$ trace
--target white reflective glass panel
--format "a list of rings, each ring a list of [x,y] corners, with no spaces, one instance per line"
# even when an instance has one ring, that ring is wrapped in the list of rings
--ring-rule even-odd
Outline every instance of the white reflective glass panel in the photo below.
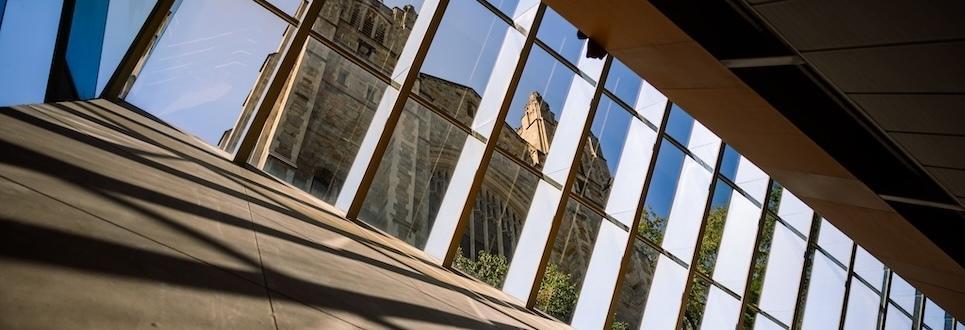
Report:
[[[781,198],[778,207],[778,216],[789,224],[800,233],[807,237],[809,234],[812,220],[814,213],[807,205],[787,189],[782,189]]]
[[[829,222],[825,219],[822,218],[821,227],[818,236],[818,245],[831,254],[831,256],[841,263],[846,265],[850,263],[850,257],[853,245],[853,241]]]
[[[814,260],[810,274],[807,296],[804,306],[803,323],[803,329],[828,329],[837,328],[839,324],[847,272],[819,251],[814,254]]]
[[[923,319],[923,324],[933,330],[951,330],[951,321],[944,310],[930,299],[926,299],[925,304],[925,309]],[[947,329],[945,325],[949,326]]]
[[[707,299],[707,303],[703,314],[700,329],[717,330],[734,329],[737,324],[740,312],[740,301],[716,287],[711,286]]]
[[[797,301],[798,287],[803,267],[806,244],[802,239],[782,224],[776,224],[762,288],[759,307],[785,324],[790,324],[792,320],[794,311]]]
[[[911,330],[913,325],[912,319],[907,315],[897,309],[894,304],[889,304],[888,307],[887,316],[884,329],[887,330]]]
[[[512,72],[517,63],[525,36],[501,19],[477,1],[451,1],[448,6],[422,66],[418,81],[413,91],[464,125],[476,127],[481,126],[472,122],[478,112],[490,122],[494,120],[508,87]],[[493,125],[488,125],[482,134],[488,137]]]
[[[657,263],[656,270],[641,324],[640,329],[673,329],[676,325],[676,319],[681,307],[681,301],[688,274],[686,269],[662,254]]]
[[[848,330],[870,329],[877,323],[879,306],[881,302],[881,297],[873,290],[859,281],[853,280],[850,288],[844,328]]]
[[[877,259],[860,246],[859,245],[856,254],[853,269],[856,274],[869,283],[880,292],[883,288],[885,273],[885,266]]]
[[[916,292],[915,288],[903,278],[896,273],[894,273],[892,277],[891,288],[889,299],[895,303],[906,311],[911,312],[915,310]]]
[[[705,168],[691,158],[686,157],[683,164],[678,185],[674,195],[672,204],[661,246],[670,253],[684,260],[690,260],[693,256],[698,233],[704,213],[703,206],[709,195],[709,186],[711,182],[711,173]]]

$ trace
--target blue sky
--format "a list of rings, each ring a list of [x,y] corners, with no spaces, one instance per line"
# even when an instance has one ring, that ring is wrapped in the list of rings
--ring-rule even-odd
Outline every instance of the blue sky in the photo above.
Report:
[[[0,105],[11,105],[43,102],[45,93],[62,4],[62,0],[8,0],[5,9],[4,17],[0,31],[0,53],[0,101]]]
[[[181,3],[168,27],[126,99],[131,103],[186,131],[196,135],[208,143],[217,144],[223,131],[233,126],[268,54],[276,51],[287,23],[250,1],[225,0],[186,0]]]
[[[471,87],[482,95],[493,69],[507,30],[523,36],[486,9],[476,1],[451,1],[445,14],[422,67],[422,72]]]

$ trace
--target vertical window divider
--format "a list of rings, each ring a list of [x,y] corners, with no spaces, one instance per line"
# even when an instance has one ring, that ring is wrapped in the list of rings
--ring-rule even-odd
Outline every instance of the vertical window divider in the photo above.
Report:
[[[802,270],[797,292],[797,301],[795,305],[795,309],[791,324],[788,326],[792,329],[800,329],[800,324],[806,301],[806,290],[810,280],[810,274],[807,272],[812,268],[814,256],[817,250],[817,241],[822,218],[815,213],[812,217],[810,232],[807,239],[807,246],[804,257],[804,262],[802,266]]]
[[[885,286],[882,291],[881,300],[879,307],[879,316],[877,329],[884,329],[886,324],[889,303],[893,279],[894,272],[889,269],[886,277],[886,281]]]
[[[67,49],[71,33],[74,13],[76,9],[76,0],[63,0],[53,51],[52,60],[49,67],[48,78],[45,90],[44,103],[49,103],[73,100],[78,99],[75,84],[70,74],[67,62]]]
[[[616,307],[619,303],[622,284],[625,278],[623,275],[630,261],[634,243],[637,241],[636,233],[640,220],[640,216],[643,210],[651,182],[655,173],[655,169],[669,116],[672,103],[668,100],[665,105],[660,127],[658,127],[650,163],[649,168],[649,172],[645,179],[640,199],[634,213],[633,219],[629,231],[629,237],[617,274],[617,280],[615,284],[610,304],[607,309],[607,315],[605,320],[604,327],[612,324]]]
[[[255,108],[253,117],[238,146],[237,151],[234,156],[233,161],[246,167],[250,167],[249,162],[255,152],[255,148],[259,139],[263,135],[267,121],[290,76],[294,75],[293,69],[296,65],[301,52],[306,46],[311,29],[317,19],[324,1],[316,0],[310,2],[308,7],[301,17],[290,42],[286,47],[270,79]]]
[[[613,60],[613,55],[608,55],[604,63],[600,78],[596,84],[593,96],[589,105],[589,109],[584,127],[580,135],[575,154],[565,181],[562,186],[560,200],[557,205],[556,211],[553,217],[549,231],[537,269],[532,286],[529,291],[529,296],[526,300],[526,308],[534,308],[537,296],[553,246],[557,237],[558,232],[563,217],[566,212],[566,205],[569,199],[570,191],[581,162],[581,156],[586,143],[587,137],[591,130],[592,123],[600,100],[604,86],[602,82],[606,80]]]
[[[741,307],[739,312],[737,325],[740,326],[745,322],[746,314],[749,304],[747,297],[752,289],[750,285],[754,275],[754,270],[758,257],[758,248],[764,234],[764,230],[768,215],[771,201],[771,197],[774,192],[773,186],[774,180],[768,179],[766,194],[763,196],[762,211],[758,223],[758,232],[755,239],[747,273],[745,280],[745,288],[741,296]]]
[[[480,162],[471,182],[470,189],[465,201],[450,243],[442,263],[443,267],[451,268],[459,246],[461,238],[464,234],[477,196],[481,190],[483,182],[504,125],[499,125],[504,121],[512,102],[513,96],[518,85],[533,46],[539,26],[546,8],[545,4],[539,2],[536,13],[523,45],[521,53],[502,101],[499,111],[495,119],[496,123],[486,142]]]
[[[926,298],[923,293],[916,288],[916,312],[912,314],[915,316],[913,325],[913,329],[924,329],[924,319],[926,303]]]
[[[843,328],[846,317],[847,312],[847,308],[850,297],[851,286],[852,286],[854,276],[856,275],[854,271],[854,266],[856,258],[856,252],[859,246],[855,243],[852,243],[852,247],[847,272],[846,271],[847,277],[845,281],[845,289],[842,301],[842,305],[839,320],[839,327]]]
[[[110,78],[100,96],[101,97],[115,102],[122,101],[122,97],[125,92],[126,85],[140,63],[145,57],[153,45],[155,36],[162,28],[165,24],[176,0],[158,0],[120,62]]]
[[[700,221],[700,225],[695,244],[694,252],[689,264],[688,274],[681,299],[681,307],[678,313],[675,328],[681,328],[687,306],[687,301],[691,293],[693,287],[693,283],[697,270],[695,264],[698,260],[701,246],[707,223],[706,219],[709,214],[713,201],[718,181],[718,172],[725,153],[726,144],[721,141],[715,162],[714,168],[712,170],[711,182],[708,188],[709,192]]]
[[[345,213],[346,218],[354,222],[359,222],[358,217],[369,190],[375,178],[376,173],[388,147],[389,142],[394,132],[408,99],[408,96],[418,79],[419,73],[443,16],[448,6],[449,0],[439,0],[435,10],[430,18],[425,35],[422,36],[412,62],[404,79],[398,89],[398,95],[393,105],[370,158],[366,164],[357,189]],[[358,161],[358,155],[355,160]]]

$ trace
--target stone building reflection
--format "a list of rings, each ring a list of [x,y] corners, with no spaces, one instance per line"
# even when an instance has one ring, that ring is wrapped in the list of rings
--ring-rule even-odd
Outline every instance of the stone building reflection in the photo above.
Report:
[[[310,40],[286,89],[278,116],[272,119],[265,170],[327,202],[334,203],[384,91],[389,85],[317,41]],[[508,118],[498,140],[499,155],[494,157],[474,205],[467,234],[462,243],[463,255],[473,259],[482,251],[511,258],[539,178],[537,173],[543,166],[559,121],[538,91],[531,91],[521,118]],[[436,210],[426,206],[439,204],[454,170],[461,146],[451,147],[428,142],[451,130],[452,123],[436,119],[411,100],[407,105],[397,131],[381,162],[391,165],[391,179],[378,181],[370,190],[385,200],[380,208],[361,212],[377,215],[365,219],[374,225],[417,246],[428,236]],[[391,74],[417,17],[417,11],[414,6],[390,7],[377,0],[329,0],[325,4],[313,29],[321,35],[354,52],[354,56],[387,77]],[[481,99],[479,92],[469,87],[423,73],[411,91],[461,125],[470,126]],[[572,192],[602,210],[612,184],[612,176],[598,139],[591,134],[586,142]],[[570,252],[558,251],[558,256],[577,254],[588,261],[593,244],[595,230],[582,229],[587,210],[573,211],[558,238],[569,242],[553,245]]]

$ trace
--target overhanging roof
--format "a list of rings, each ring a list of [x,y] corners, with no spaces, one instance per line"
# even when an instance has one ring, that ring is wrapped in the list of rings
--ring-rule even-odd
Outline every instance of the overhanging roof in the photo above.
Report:
[[[695,117],[878,258],[958,318],[965,318],[965,251],[958,242],[965,233],[965,123],[965,22],[958,17],[965,9],[965,2],[872,1],[868,0],[840,2],[811,0],[739,1],[545,0],[548,4]]]

